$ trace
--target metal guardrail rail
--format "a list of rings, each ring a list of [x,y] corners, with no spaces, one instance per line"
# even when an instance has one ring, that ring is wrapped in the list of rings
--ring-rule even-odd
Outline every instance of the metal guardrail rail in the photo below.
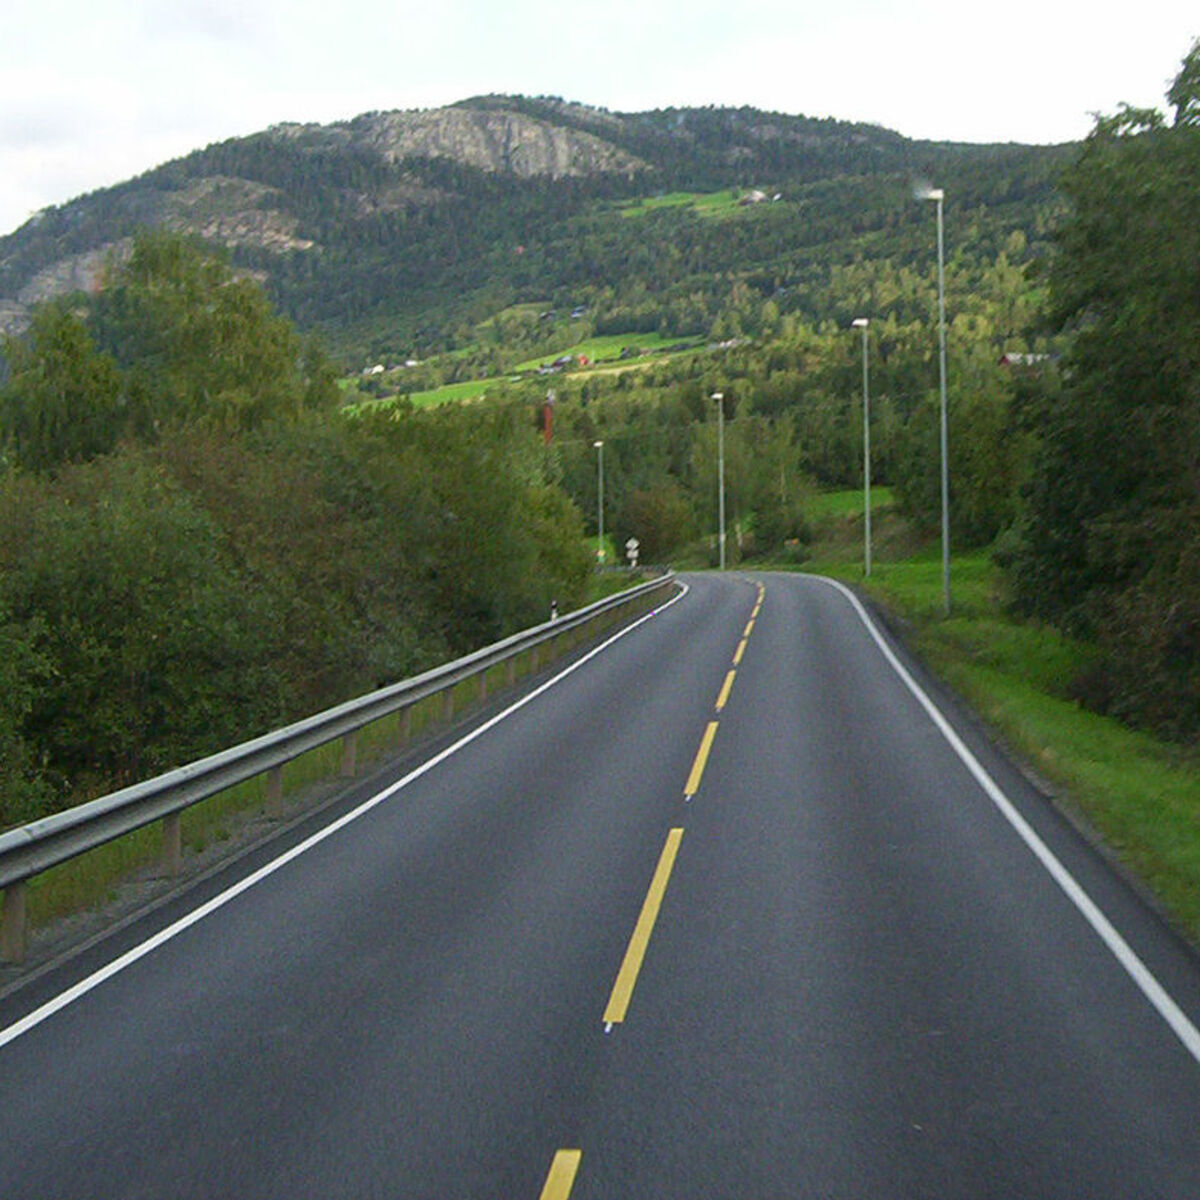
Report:
[[[522,632],[449,663],[158,776],[0,834],[0,887],[4,894],[0,923],[0,961],[20,962],[24,958],[27,934],[25,881],[46,870],[156,821],[164,821],[164,859],[169,873],[178,873],[181,865],[181,812],[198,802],[245,781],[266,774],[268,805],[281,803],[283,765],[317,747],[343,738],[342,775],[354,775],[357,732],[378,719],[409,708],[434,694],[446,694],[445,717],[453,715],[453,688],[465,680],[478,676],[480,698],[486,697],[486,673],[498,664],[508,663],[508,683],[515,682],[517,656],[532,651],[532,669],[536,670],[539,647],[674,585],[674,574],[669,574]]]

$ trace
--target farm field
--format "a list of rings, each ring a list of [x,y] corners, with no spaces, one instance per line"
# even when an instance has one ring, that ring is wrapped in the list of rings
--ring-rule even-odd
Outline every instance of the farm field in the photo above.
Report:
[[[728,188],[714,193],[684,192],[675,192],[640,198],[617,205],[616,210],[625,218],[642,217],[659,209],[689,207],[700,216],[724,216],[737,212],[739,195]]]
[[[585,356],[593,363],[619,358],[621,351],[629,346],[642,351],[665,351],[675,346],[686,345],[691,348],[701,345],[703,340],[695,337],[689,338],[666,337],[658,333],[624,333],[588,338],[569,347],[524,361],[515,367],[514,371],[536,370],[541,364],[552,362],[555,358],[565,355],[574,357]]]

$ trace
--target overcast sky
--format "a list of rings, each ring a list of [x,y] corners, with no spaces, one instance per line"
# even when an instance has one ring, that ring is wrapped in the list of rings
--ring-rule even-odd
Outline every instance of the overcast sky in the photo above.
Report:
[[[1094,112],[1111,112],[1121,103],[1163,107],[1165,90],[1200,29],[1198,0],[1147,0],[1119,9],[1064,0],[1013,0],[996,7],[958,0],[622,0],[340,0],[4,0],[0,27],[0,234],[10,232],[40,208],[124,179],[199,147],[287,120],[328,122],[373,109],[434,107],[481,93],[549,94],[621,111],[690,104],[729,104],[879,123],[910,137],[966,141],[1058,142],[1085,137]]]

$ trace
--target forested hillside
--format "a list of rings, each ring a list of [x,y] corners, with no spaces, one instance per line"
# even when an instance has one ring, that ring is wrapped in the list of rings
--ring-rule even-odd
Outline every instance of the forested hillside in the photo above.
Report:
[[[432,113],[374,113],[332,126],[284,126],[206,148],[121,185],[44,212],[0,243],[0,316],[7,309],[11,327],[34,301],[97,284],[106,255],[128,253],[128,237],[147,224],[201,235],[228,248],[235,266],[256,273],[279,308],[306,329],[320,327],[349,363],[390,356],[417,357],[470,345],[472,326],[517,303],[536,302],[570,309],[586,304],[599,328],[665,326],[675,333],[707,333],[739,280],[769,296],[781,288],[799,293],[781,304],[814,314],[819,303],[806,294],[831,265],[866,255],[911,261],[926,245],[923,210],[911,199],[914,179],[936,177],[971,221],[1022,228],[1031,242],[1042,234],[1061,148],[922,144],[877,127],[738,109],[675,109],[619,115],[550,100],[488,96]],[[755,188],[770,200],[734,220],[708,221],[685,208],[658,209],[645,221],[630,221],[620,202],[678,192],[744,194]]]

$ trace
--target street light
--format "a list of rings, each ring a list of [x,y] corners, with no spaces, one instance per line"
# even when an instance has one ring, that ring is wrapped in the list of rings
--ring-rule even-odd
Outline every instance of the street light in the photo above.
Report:
[[[936,202],[937,222],[939,323],[940,413],[942,536],[944,615],[948,617],[951,611],[949,494],[948,479],[948,438],[944,274],[943,189],[927,188],[918,191],[918,198]]]
[[[603,440],[595,440],[592,446],[598,450],[598,536],[597,561],[602,566],[605,560],[604,539],[604,495]]]
[[[724,572],[726,563],[725,491],[724,484],[724,395],[720,392],[714,392],[710,398],[717,404],[718,416],[718,491],[719,513],[719,569]]]
[[[862,329],[863,399],[863,448],[864,470],[864,576],[869,578],[871,571],[871,482],[869,378],[868,339],[869,321],[866,317],[852,320],[852,328]]]

